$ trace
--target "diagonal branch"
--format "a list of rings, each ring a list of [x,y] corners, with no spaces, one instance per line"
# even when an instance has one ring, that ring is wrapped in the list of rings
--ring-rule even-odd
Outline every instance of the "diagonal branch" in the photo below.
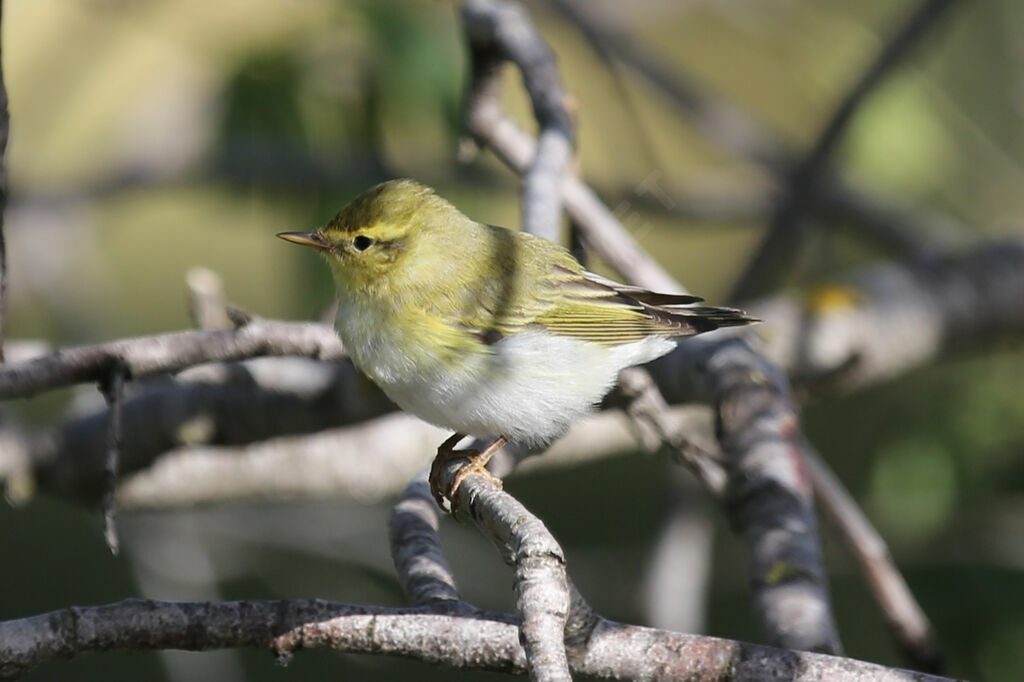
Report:
[[[827,593],[809,486],[803,476],[800,455],[801,437],[797,412],[785,375],[760,356],[741,336],[720,334],[687,340],[670,356],[680,363],[669,366],[663,361],[654,366],[665,370],[658,383],[679,381],[694,388],[688,397],[711,403],[716,411],[719,436],[726,458],[733,501],[724,508],[737,531],[745,534],[751,548],[751,579],[758,608],[770,641],[786,648],[835,652],[839,646]],[[568,212],[579,225],[588,243],[610,264],[635,283],[655,290],[682,291],[681,287],[644,252],[608,210],[583,183],[570,177],[562,187]],[[533,141],[494,109],[485,117],[476,117],[474,135],[520,172]],[[779,568],[785,573],[777,580]]]
[[[800,243],[804,228],[804,213],[820,191],[820,181],[831,157],[856,112],[869,95],[891,70],[903,60],[954,3],[953,0],[924,0],[884,46],[878,55],[842,99],[809,152],[793,171],[784,195],[773,214],[766,235],[741,276],[731,296],[731,300],[743,300],[758,294],[781,279],[783,266]]]
[[[905,580],[893,563],[888,546],[835,475],[813,450],[808,449],[804,454],[809,476],[813,482],[819,502],[825,514],[845,537],[846,543],[861,568],[890,629],[905,658],[916,669],[935,672],[941,669],[942,656],[930,622],[911,592]]]
[[[462,4],[461,13],[464,31],[468,39],[472,72],[467,98],[467,119],[472,119],[478,106],[489,106],[489,101],[500,96],[502,61],[511,61],[519,68],[540,130],[537,145],[523,177],[523,230],[556,242],[560,242],[562,202],[560,187],[572,154],[573,124],[565,105],[566,97],[551,50],[541,38],[524,10],[517,4],[492,0],[468,0]]]
[[[515,608],[520,620],[520,635],[526,654],[531,678],[537,680],[571,680],[564,638],[572,600],[566,575],[564,553],[544,524],[514,498],[500,489],[492,480],[477,473],[466,478],[457,491],[459,506],[467,510],[474,521],[494,542],[505,559],[514,569]],[[441,473],[444,485],[449,486],[461,462],[453,462]]]
[[[577,27],[588,42],[604,59],[613,58],[630,68],[677,105],[690,119],[707,140],[733,155],[754,162],[780,181],[799,162],[791,145],[726,98],[711,92],[705,85],[673,68],[630,36],[614,28],[589,5],[585,7],[576,0],[548,0],[549,4]],[[933,252],[938,233],[948,232],[949,220],[917,208],[912,213],[854,184],[826,165],[822,169],[818,180],[821,191],[811,198],[827,211],[837,212],[852,219],[859,229],[859,233],[903,255],[912,255]],[[689,202],[677,201],[677,206],[684,206]],[[729,212],[736,212],[732,201]]]

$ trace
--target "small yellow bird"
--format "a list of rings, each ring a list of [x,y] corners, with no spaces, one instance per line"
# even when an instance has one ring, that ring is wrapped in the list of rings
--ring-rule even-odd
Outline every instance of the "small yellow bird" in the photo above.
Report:
[[[543,447],[564,433],[575,418],[590,411],[612,387],[620,370],[664,355],[675,347],[677,338],[755,321],[736,309],[694,305],[703,299],[687,295],[662,294],[615,282],[588,271],[563,247],[535,236],[473,221],[428,187],[406,178],[380,183],[353,200],[324,227],[310,233],[286,232],[276,236],[291,242],[316,248],[325,256],[334,274],[339,305],[335,326],[353,362],[402,409],[436,425],[456,431],[438,450],[430,476],[431,489],[442,509],[444,496],[451,500],[465,475],[481,472],[493,453],[508,441]],[[445,492],[438,482],[441,466],[450,459],[473,455]],[[480,453],[453,450],[467,436],[497,439]]]

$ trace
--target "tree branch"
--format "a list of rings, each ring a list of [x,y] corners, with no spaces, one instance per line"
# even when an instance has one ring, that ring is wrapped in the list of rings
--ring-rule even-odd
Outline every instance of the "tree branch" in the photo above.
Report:
[[[819,501],[826,515],[840,531],[859,565],[894,637],[902,653],[915,669],[936,672],[941,669],[942,656],[929,620],[912,594],[902,575],[894,565],[888,546],[835,475],[812,449],[804,451],[804,459]]]
[[[6,314],[8,295],[8,267],[6,242],[4,230],[4,220],[8,199],[8,177],[6,161],[6,152],[9,135],[10,119],[8,104],[8,97],[1,58],[0,59],[0,364],[4,363],[4,348],[6,325]],[[2,29],[3,4],[0,0],[0,29]],[[0,58],[2,55],[2,45],[0,45]]]
[[[476,117],[476,108],[494,106],[500,94],[501,78],[501,63],[506,60],[513,62],[520,69],[540,130],[538,142],[523,176],[523,230],[556,242],[560,242],[562,201],[560,187],[572,154],[573,128],[571,118],[565,106],[565,95],[553,55],[522,8],[516,4],[494,0],[468,0],[462,4],[461,17],[469,45],[472,71],[467,97],[467,121]]]
[[[803,476],[799,455],[801,438],[797,413],[785,376],[758,355],[743,338],[718,333],[710,342],[706,336],[685,341],[671,357],[688,357],[684,365],[673,365],[670,372],[683,371],[680,380],[703,385],[694,396],[715,406],[719,436],[727,462],[733,501],[724,508],[737,531],[745,533],[752,551],[752,581],[769,641],[788,648],[823,651],[838,651],[838,642],[828,600],[809,489]],[[569,177],[563,186],[567,208],[592,248],[634,283],[656,290],[683,291],[682,287],[658,267],[584,184]],[[474,120],[474,135],[496,150],[515,170],[521,170],[534,142],[506,121],[496,106]],[[786,572],[783,581],[773,578],[782,566]]]
[[[564,553],[546,527],[520,503],[482,475],[468,476],[458,491],[459,501],[477,525],[495,542],[505,559],[514,569],[515,609],[520,618],[521,639],[527,656],[531,678],[538,680],[571,680],[564,639],[571,599],[566,574]],[[444,471],[449,480],[457,469],[457,463]]]
[[[412,458],[381,494],[397,494],[423,462],[417,459],[442,432],[396,416],[384,425],[356,429],[310,436],[311,442],[286,438],[248,448],[196,447],[215,445],[245,445],[272,437],[330,429],[384,414],[394,407],[360,378],[349,363],[321,362],[299,358],[267,358],[190,368],[173,379],[146,383],[124,401],[123,475],[144,468],[163,455],[163,463],[121,487],[119,505],[175,506],[219,499],[337,494],[354,483],[336,478],[332,455],[369,447],[377,458],[388,454],[367,441],[375,428],[395,428],[389,445]],[[763,341],[766,355],[788,371],[795,382],[810,389],[844,391],[886,380],[956,352],[988,347],[995,340],[1021,338],[1024,328],[1024,239],[987,243],[940,261],[893,263],[861,269],[806,296],[778,296],[744,306],[757,316],[770,321],[770,332]],[[33,470],[41,488],[52,494],[97,502],[101,486],[109,411],[74,417],[53,429],[28,439],[18,435],[4,448],[7,476],[18,458]],[[586,423],[594,438],[577,428],[565,444],[555,444],[558,457],[587,458],[588,447],[599,457],[636,446],[620,419],[611,414]],[[693,388],[656,364],[651,373],[670,404],[695,400]],[[689,341],[663,361],[671,369],[675,356],[685,356]],[[528,461],[527,466],[544,465],[553,455]],[[299,470],[311,472],[307,482],[294,476]],[[265,476],[248,473],[258,461]],[[214,477],[223,487],[210,488]]]
[[[454,578],[443,554],[437,533],[439,522],[436,504],[423,475],[410,483],[394,508],[389,525],[390,548],[397,574],[405,592],[413,604],[419,606],[441,601],[453,602],[460,600]]]
[[[820,180],[829,160],[858,108],[891,70],[903,60],[953,4],[953,0],[924,0],[884,46],[878,55],[843,98],[809,152],[793,171],[784,195],[773,214],[766,235],[741,276],[731,296],[731,301],[743,300],[759,294],[781,279],[782,268],[801,241],[804,226],[803,215],[805,208],[814,202],[815,195],[819,192]]]
[[[116,361],[110,364],[108,376],[101,381],[100,388],[106,401],[110,417],[109,424],[107,453],[104,461],[103,490],[101,506],[104,522],[104,536],[108,547],[113,554],[117,555],[119,546],[115,523],[114,499],[119,469],[120,455],[122,447],[122,407],[126,370],[120,362]]]
[[[300,648],[329,647],[340,652],[400,656],[456,668],[473,668],[522,674],[526,661],[512,617],[482,611],[453,615],[423,607],[407,608],[369,607],[317,600],[255,601],[202,603],[129,600],[101,606],[77,607],[0,623],[0,677],[13,678],[49,661],[100,651],[171,649],[198,651],[225,648],[250,647],[276,651],[283,661]],[[878,682],[951,682],[944,678],[849,659],[627,625],[599,619],[586,639],[570,649],[572,673],[606,679],[711,679],[736,682],[808,682],[825,679],[835,682],[853,682],[868,679]]]
[[[548,0],[549,4],[575,25],[598,53],[618,60],[633,70],[673,102],[688,115],[705,138],[734,156],[752,161],[770,173],[780,185],[799,161],[797,154],[788,141],[781,139],[760,122],[725,97],[715,94],[691,77],[681,73],[646,49],[630,36],[615,29],[590,6],[584,7],[574,0]],[[936,236],[947,229],[937,230],[940,222],[945,229],[950,223],[948,219],[916,209],[911,213],[857,186],[827,167],[822,167],[818,180],[821,191],[811,197],[814,202],[824,204],[824,208],[850,217],[858,224],[861,234],[904,255],[934,253]]]
[[[174,372],[204,362],[237,360],[264,355],[295,355],[327,360],[341,359],[344,355],[340,341],[332,328],[321,324],[253,320],[240,329],[191,331],[119,340],[97,345],[71,348],[25,362],[0,368],[0,400],[34,395],[43,391],[75,384],[101,380],[112,361],[122,362],[132,378],[138,378],[152,374]]]

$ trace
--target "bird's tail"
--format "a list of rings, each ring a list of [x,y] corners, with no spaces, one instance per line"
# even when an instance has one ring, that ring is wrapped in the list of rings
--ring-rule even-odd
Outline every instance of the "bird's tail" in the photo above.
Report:
[[[746,315],[744,311],[738,309],[705,305],[673,305],[653,306],[645,305],[649,314],[663,324],[669,334],[673,328],[678,336],[688,336],[706,332],[725,327],[741,326],[753,323],[760,322],[760,320]]]

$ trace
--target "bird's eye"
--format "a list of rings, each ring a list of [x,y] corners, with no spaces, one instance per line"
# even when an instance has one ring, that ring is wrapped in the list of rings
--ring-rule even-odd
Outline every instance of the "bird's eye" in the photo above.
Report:
[[[361,252],[367,250],[374,243],[373,239],[364,235],[359,235],[353,239],[353,246],[356,250]]]

